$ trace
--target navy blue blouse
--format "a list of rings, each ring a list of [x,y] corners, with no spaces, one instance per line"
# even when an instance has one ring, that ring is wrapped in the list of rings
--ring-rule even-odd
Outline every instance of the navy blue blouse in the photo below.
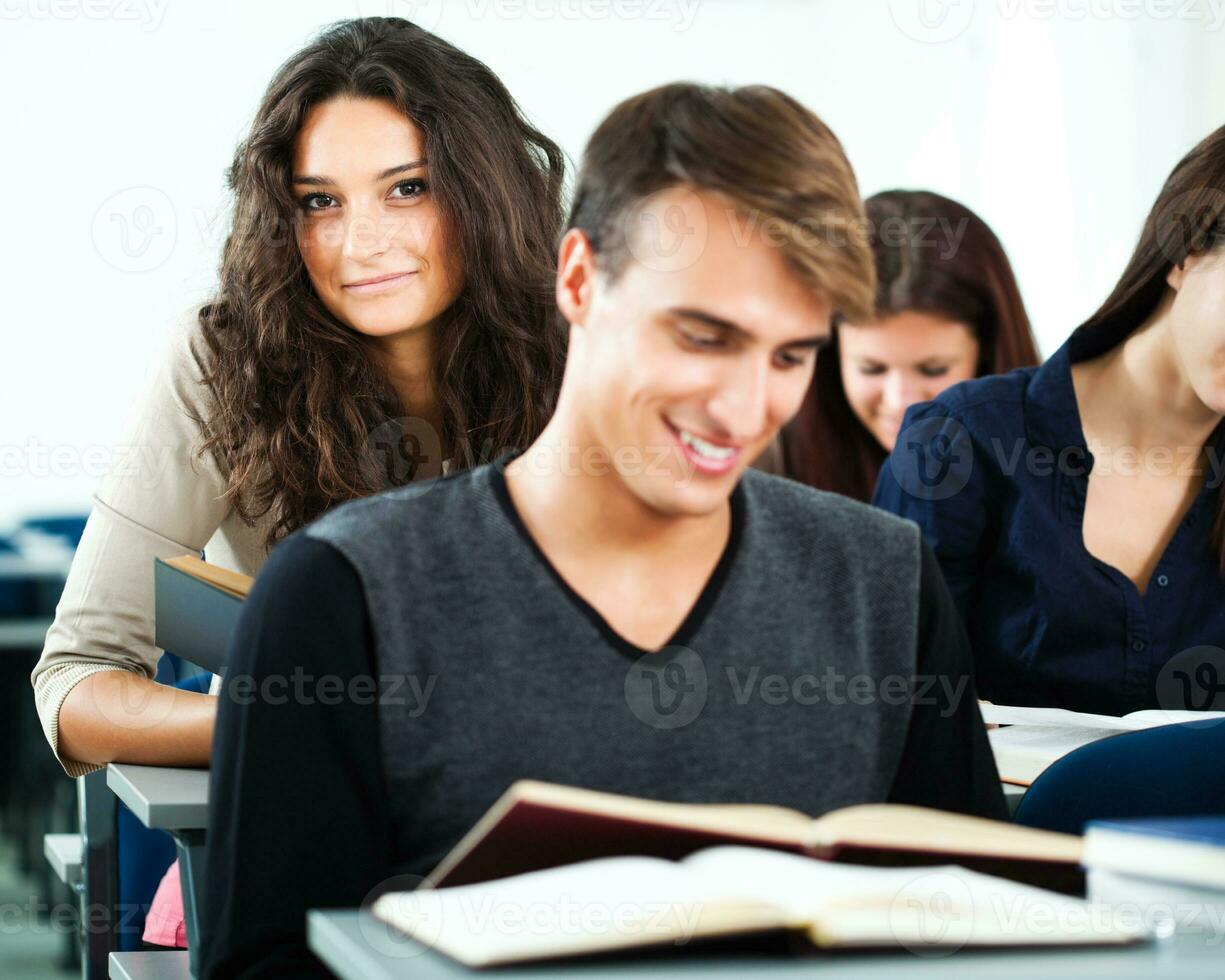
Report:
[[[1116,715],[1147,708],[1225,709],[1225,583],[1210,536],[1221,492],[1220,451],[1225,428],[1218,428],[1204,484],[1161,557],[1143,596],[1124,573],[1087,553],[1081,529],[1092,456],[1087,449],[1071,377],[1071,364],[1103,353],[1123,338],[1078,330],[1044,365],[962,383],[907,412],[895,449],[882,468],[873,503],[918,523],[936,554],[971,638],[980,696],[999,703],[1057,707]],[[1203,465],[1191,451],[1162,465]]]

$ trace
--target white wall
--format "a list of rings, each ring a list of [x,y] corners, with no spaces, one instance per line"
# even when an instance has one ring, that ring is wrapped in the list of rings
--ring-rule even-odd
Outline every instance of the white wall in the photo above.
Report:
[[[167,326],[189,304],[208,296],[225,232],[224,170],[273,70],[323,23],[361,14],[410,14],[493,66],[537,123],[576,157],[595,123],[618,100],[652,85],[681,78],[730,83],[766,82],[786,89],[820,113],[845,142],[865,194],[892,186],[929,187],[963,200],[993,224],[1013,259],[1044,353],[1050,353],[1111,287],[1165,173],[1192,144],[1225,119],[1225,0],[843,0],[824,2],[669,0],[306,0],[255,3],[221,0],[0,0],[1,263],[5,291],[0,316],[0,524],[27,513],[86,507],[98,467],[117,460],[127,412]]]

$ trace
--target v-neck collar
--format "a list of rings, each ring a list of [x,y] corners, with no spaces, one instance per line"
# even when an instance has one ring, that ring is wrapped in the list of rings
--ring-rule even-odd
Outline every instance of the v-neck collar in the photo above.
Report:
[[[738,483],[731,497],[731,517],[728,539],[720,558],[693,605],[671,637],[655,650],[647,649],[634,644],[619,633],[591,603],[575,590],[558,571],[528,530],[511,497],[505,475],[505,467],[520,455],[520,451],[506,454],[488,467],[491,487],[510,524],[576,609],[587,618],[611,646],[630,660],[653,654],[672,646],[684,646],[696,634],[714,606],[736,559],[745,521],[745,505],[743,480]]]

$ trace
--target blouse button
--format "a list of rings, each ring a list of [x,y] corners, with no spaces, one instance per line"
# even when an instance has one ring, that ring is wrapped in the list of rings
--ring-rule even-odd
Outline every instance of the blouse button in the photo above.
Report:
[[[1132,647],[1134,651],[1139,652],[1143,651],[1145,647],[1145,641],[1137,639],[1132,642]]]
[[[1166,575],[1162,574],[1157,577],[1157,584],[1162,587],[1168,586],[1169,579]]]

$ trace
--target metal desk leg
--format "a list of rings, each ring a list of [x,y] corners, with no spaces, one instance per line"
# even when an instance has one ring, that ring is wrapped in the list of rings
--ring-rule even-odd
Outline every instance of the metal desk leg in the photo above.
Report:
[[[80,825],[83,843],[80,918],[82,953],[82,975],[85,980],[107,980],[109,973],[108,955],[117,948],[117,936],[120,923],[118,899],[117,801],[106,782],[106,769],[101,769],[78,779],[78,794]]]
[[[186,935],[189,952],[189,966],[192,977],[198,976],[200,934],[198,900],[202,884],[207,850],[205,830],[190,830],[171,833],[175,840],[179,863]]]

